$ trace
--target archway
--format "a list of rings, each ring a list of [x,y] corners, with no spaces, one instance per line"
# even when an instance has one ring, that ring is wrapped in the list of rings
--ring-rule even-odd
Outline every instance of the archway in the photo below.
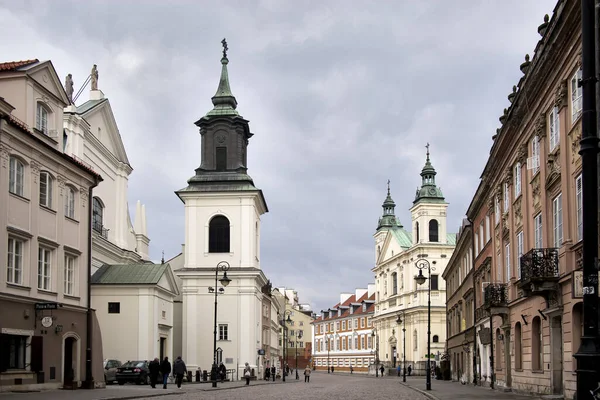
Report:
[[[67,388],[76,387],[80,379],[80,365],[81,343],[80,337],[71,331],[63,336],[63,348],[62,373],[63,387]]]

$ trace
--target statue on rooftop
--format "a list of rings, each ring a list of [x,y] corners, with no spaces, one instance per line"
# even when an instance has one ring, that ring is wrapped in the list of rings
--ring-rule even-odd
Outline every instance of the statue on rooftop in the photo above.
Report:
[[[72,74],[68,74],[66,77],[65,82],[65,91],[67,95],[68,99],[70,103],[73,103],[73,96],[74,88],[73,90],[74,82],[73,84]]]
[[[97,66],[95,63],[91,71],[91,90],[98,90],[98,73]]]

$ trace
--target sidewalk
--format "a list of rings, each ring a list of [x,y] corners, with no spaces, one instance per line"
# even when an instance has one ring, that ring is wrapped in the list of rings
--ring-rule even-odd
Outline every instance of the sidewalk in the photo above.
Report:
[[[250,388],[245,385],[245,380],[229,382],[218,383],[217,388],[212,388],[211,383],[184,383],[181,389],[177,389],[176,385],[172,384],[168,384],[168,389],[162,389],[162,385],[157,385],[157,389],[153,389],[149,386],[126,385],[124,386],[110,385],[103,389],[85,390],[87,389],[69,390],[53,390],[34,392],[0,392],[0,400],[109,400],[116,399],[121,400],[169,396],[165,399],[184,393],[197,392],[208,392],[218,390],[233,390],[241,388]],[[258,380],[251,381],[250,387],[257,386],[279,384],[283,383],[288,384],[301,381],[292,380],[288,379],[285,383],[280,380],[274,382],[270,381]]]
[[[457,399],[496,400],[524,400],[541,399],[538,397],[518,394],[511,392],[506,392],[499,390],[495,390],[488,387],[484,387],[469,385],[463,385],[459,382],[437,380],[433,379],[431,383],[431,390],[426,392],[426,381],[425,376],[406,377],[406,383],[402,383],[402,377],[398,378],[400,384],[404,385],[425,395],[433,400],[453,400]]]

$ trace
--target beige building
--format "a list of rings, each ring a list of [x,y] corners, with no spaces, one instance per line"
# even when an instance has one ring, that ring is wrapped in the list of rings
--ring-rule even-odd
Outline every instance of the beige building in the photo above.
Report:
[[[314,314],[309,305],[299,303],[298,293],[295,289],[278,288],[279,292],[284,294],[285,300],[285,314],[280,314],[280,319],[285,318],[285,325],[288,329],[285,333],[285,342],[281,348],[285,347],[285,358],[283,361],[283,365],[287,364],[290,368],[294,369],[298,368],[303,369],[310,364],[312,349],[312,341],[313,337],[312,332],[311,325],[314,320]],[[283,324],[282,326],[282,337],[283,335]]]
[[[582,329],[582,292],[581,279],[582,213],[581,159],[578,153],[581,134],[582,89],[577,85],[581,75],[580,2],[560,0],[553,13],[538,29],[541,37],[533,57],[526,56],[520,67],[523,75],[508,97],[510,104],[500,119],[502,126],[496,133],[488,161],[484,169],[479,187],[467,214],[474,223],[475,277],[479,361],[482,377],[500,387],[522,392],[563,395],[572,399],[576,378],[576,361],[573,357],[579,346]]]
[[[94,170],[84,163],[65,153],[62,132],[63,110],[70,102],[50,61],[27,60],[0,64],[0,142],[0,257],[8,262],[2,264],[0,276],[0,390],[71,387],[82,385],[87,376],[86,349],[91,340],[91,376],[103,385],[101,336],[94,312],[90,308],[89,282],[91,267],[91,222],[92,192],[102,179]],[[94,383],[88,379],[86,386]]]

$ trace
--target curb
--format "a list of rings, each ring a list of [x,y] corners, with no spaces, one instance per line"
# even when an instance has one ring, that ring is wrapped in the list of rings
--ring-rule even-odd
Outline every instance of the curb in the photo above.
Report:
[[[441,400],[435,396],[427,391],[420,389],[402,382],[400,382],[400,384],[423,395],[427,397],[432,400]]]

